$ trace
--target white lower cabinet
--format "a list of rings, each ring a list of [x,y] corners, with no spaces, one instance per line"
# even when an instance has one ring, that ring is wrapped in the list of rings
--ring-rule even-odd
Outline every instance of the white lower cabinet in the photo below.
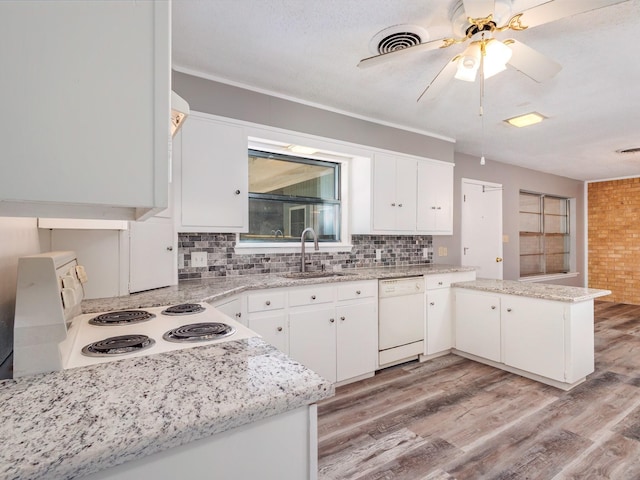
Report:
[[[359,282],[341,282],[337,284],[321,284],[308,286],[254,291],[247,295],[247,307],[248,327],[262,336],[264,340],[330,381],[339,382],[373,374],[377,368],[378,336],[377,280]]]
[[[317,373],[329,381],[336,382],[337,347],[336,318],[335,308],[324,308],[317,310],[305,310],[289,314],[289,342],[290,346],[289,355],[294,359]]]
[[[466,291],[458,290],[455,295],[455,349],[497,362],[501,362],[501,337],[500,300],[499,296],[470,293]]]
[[[222,300],[212,303],[214,307],[221,312],[248,327],[246,319],[246,314],[243,307],[243,297],[239,295],[235,295],[237,296],[228,297]]]
[[[429,275],[425,276],[426,306],[426,332],[425,355],[432,355],[449,351],[454,346],[453,327],[453,298],[451,288],[451,283],[475,280],[476,274],[474,270],[469,272],[461,272]]]
[[[467,353],[479,358],[496,362],[490,364],[566,390],[583,381],[586,376],[594,371],[593,300],[578,302],[565,302],[512,295],[481,292],[456,288],[455,293],[455,349],[462,354]]]
[[[338,382],[364,375],[376,371],[376,364],[378,339],[377,330],[377,302],[370,301],[365,303],[337,306],[336,311],[337,320],[336,343],[336,356],[337,360],[336,377]]]
[[[249,317],[248,326],[249,328],[260,335],[264,340],[277,348],[284,353],[289,353],[289,331],[286,311],[282,311],[277,313],[263,314],[254,314]]]
[[[559,302],[540,300],[533,300],[519,297],[503,298],[501,313],[504,343],[503,360],[505,364],[514,367],[560,381],[565,381],[564,315],[565,305]]]

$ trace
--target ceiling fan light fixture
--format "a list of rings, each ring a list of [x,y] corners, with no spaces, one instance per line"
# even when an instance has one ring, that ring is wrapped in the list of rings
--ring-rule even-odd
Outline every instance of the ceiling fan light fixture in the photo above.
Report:
[[[526,114],[504,120],[506,122],[513,126],[521,128],[542,122],[546,117],[536,112],[531,112]]]
[[[479,42],[472,42],[460,56],[457,63],[457,68],[455,78],[463,81],[474,82],[479,68],[481,51]]]
[[[496,39],[491,39],[487,41],[485,49],[484,66],[484,79],[489,78],[505,70],[507,62],[511,59],[512,54],[512,50],[502,42]]]

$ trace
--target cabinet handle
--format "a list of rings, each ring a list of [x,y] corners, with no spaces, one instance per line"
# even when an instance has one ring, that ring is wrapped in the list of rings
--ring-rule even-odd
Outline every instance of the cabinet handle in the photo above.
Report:
[[[341,316],[340,319],[341,321],[345,321],[345,317],[343,316]]]
[[[360,289],[359,291],[358,289],[356,292],[357,295],[360,295],[361,293]]]
[[[311,298],[313,300],[317,299],[316,298],[316,295],[312,295]]]
[[[430,306],[434,306],[436,304],[434,302],[430,302]]]
[[[404,205],[400,203],[400,204],[397,205],[400,207],[402,207]]]
[[[442,286],[444,284],[442,283],[444,282],[440,281],[439,280],[438,285]]]
[[[241,318],[242,313],[240,312],[239,312],[234,315],[238,318]]]
[[[333,318],[331,318],[329,319],[330,323],[334,323],[335,321],[335,319]]]
[[[239,190],[235,190],[235,194],[238,195],[242,192]]]
[[[441,210],[441,207],[439,206],[438,205],[437,210]]]
[[[512,312],[512,309],[511,308],[507,308],[507,312]]]
[[[397,205],[395,203],[391,203],[391,206],[394,207]]]
[[[264,303],[268,306],[272,305],[271,304],[270,300],[268,300]]]
[[[173,246],[168,246],[167,245],[166,250],[170,252],[173,251]]]
[[[436,206],[432,206],[431,209],[435,210],[437,207]]]
[[[283,331],[283,327],[279,326],[278,328],[277,326],[277,331],[280,332],[282,332]]]
[[[495,310],[496,308],[495,304],[494,306],[493,304],[491,307],[492,310]]]

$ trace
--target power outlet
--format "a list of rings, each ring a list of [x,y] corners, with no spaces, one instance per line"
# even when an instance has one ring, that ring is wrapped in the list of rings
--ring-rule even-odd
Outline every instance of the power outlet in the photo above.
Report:
[[[428,258],[429,254],[429,249],[427,248],[423,248],[423,256],[424,258]]]
[[[438,250],[438,255],[439,257],[448,256],[448,251],[447,247],[439,247]]]
[[[191,266],[194,267],[206,267],[207,265],[207,252],[192,252],[191,255]]]
[[[375,251],[376,257],[376,261],[381,261],[382,259],[382,249],[376,249]]]

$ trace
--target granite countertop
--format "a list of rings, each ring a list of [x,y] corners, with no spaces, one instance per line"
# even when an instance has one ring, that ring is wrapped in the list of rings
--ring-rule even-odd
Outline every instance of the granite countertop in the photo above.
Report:
[[[333,394],[333,385],[256,337],[107,363],[0,382],[0,479],[63,479],[81,476],[222,432],[232,428],[316,402]]]
[[[452,285],[456,287],[494,293],[515,295],[542,299],[566,302],[582,302],[613,293],[608,290],[595,289],[539,283],[534,283],[504,280],[478,279],[474,281],[458,282]]]
[[[370,280],[389,278],[461,272],[475,271],[475,267],[470,267],[447,265],[415,265],[415,266],[344,269],[338,272],[327,273],[328,276],[319,278],[290,278],[288,273],[279,273],[217,277],[205,279],[183,280],[177,285],[119,297],[84,300],[82,304],[82,313],[90,313],[131,308],[141,308],[168,305],[187,302],[215,302],[228,296],[248,290],[269,288],[288,287],[322,283]]]

